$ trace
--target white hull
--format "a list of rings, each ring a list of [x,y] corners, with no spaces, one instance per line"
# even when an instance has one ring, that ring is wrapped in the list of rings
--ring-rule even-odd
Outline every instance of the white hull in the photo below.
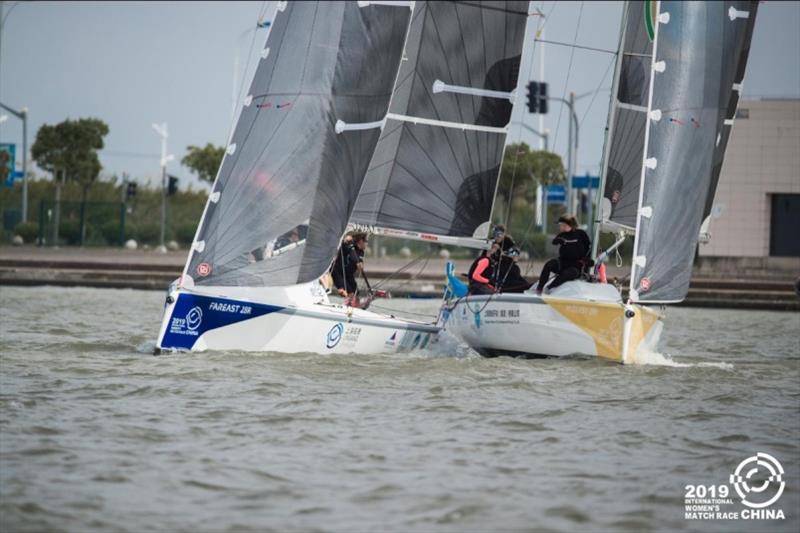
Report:
[[[239,295],[236,288],[226,290],[236,296],[220,296],[221,289],[173,289],[169,293],[155,352],[169,351],[233,350],[238,351],[300,353],[390,353],[425,348],[441,329],[437,326],[388,317],[367,311],[330,303],[316,291],[314,298],[297,303],[297,288],[267,290],[257,300]],[[271,293],[273,298],[263,297]]]
[[[662,328],[661,316],[653,310],[641,306],[624,304],[615,288],[611,285],[570,282],[557,289],[550,295],[538,296],[534,293],[489,295],[485,296],[472,295],[445,303],[441,325],[483,355],[544,356],[561,357],[575,355],[596,356],[623,363],[634,363],[641,350],[655,350]]]

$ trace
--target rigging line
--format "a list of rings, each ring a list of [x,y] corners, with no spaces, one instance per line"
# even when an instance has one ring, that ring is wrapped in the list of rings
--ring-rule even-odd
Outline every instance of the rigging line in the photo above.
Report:
[[[571,50],[569,64],[563,92],[562,99],[565,99],[569,82],[574,56],[575,49],[574,46]],[[583,0],[581,4],[574,37],[573,42],[573,46],[577,41],[584,4]],[[559,113],[555,134],[553,138],[553,147],[557,143],[560,125],[563,114],[564,107],[562,107]],[[568,144],[573,142],[572,138],[568,139]],[[568,120],[571,121],[572,117],[568,115]],[[571,176],[567,178],[571,180]]]
[[[543,43],[575,48],[606,53],[616,56],[617,52],[612,50],[601,48],[594,47],[583,45],[571,44],[563,42],[557,41],[547,40],[536,38],[534,41]]]
[[[588,114],[592,107],[597,95],[601,91],[601,86],[605,84],[606,78],[611,70],[612,65],[616,64],[616,57],[613,57],[608,66],[600,82],[594,91],[591,99],[580,121],[580,127],[583,127],[584,122]],[[612,98],[615,95],[611,95]]]
[[[506,214],[504,224],[507,230],[510,226],[510,220],[513,190],[517,166],[519,158],[520,149],[516,149],[514,156],[514,160],[512,170],[511,185],[509,189],[507,199]],[[532,76],[534,60],[537,48],[537,41],[535,38],[531,48],[528,71],[529,77]],[[539,35],[546,24],[547,18],[539,17],[540,24],[533,35]],[[521,141],[522,120],[518,125],[516,139],[518,144]],[[505,145],[501,157],[500,170],[498,180],[498,188],[502,177],[502,161],[505,155]],[[556,4],[554,4],[548,15],[552,13],[555,8]],[[509,132],[508,137],[510,133],[510,127]]]

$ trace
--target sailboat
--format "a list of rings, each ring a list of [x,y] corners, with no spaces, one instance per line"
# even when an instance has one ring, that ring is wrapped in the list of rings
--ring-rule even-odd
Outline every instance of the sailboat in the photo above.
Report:
[[[649,305],[681,302],[687,294],[697,242],[707,230],[712,203],[741,90],[758,2],[653,2],[627,2],[624,9],[604,154],[602,195],[598,232],[612,232],[618,237],[614,245],[594,258],[598,266],[631,235],[635,239],[627,300],[614,285],[579,280],[565,283],[542,297],[532,293],[455,296],[451,291],[445,297],[440,323],[484,355],[567,356],[577,354],[595,356],[622,363],[635,363],[639,354],[655,349],[663,328],[663,312]]]
[[[404,320],[330,302],[319,280],[332,263],[383,128],[410,25],[413,2],[278,2],[248,94],[244,99],[181,276],[169,289],[155,352],[178,350],[228,350],[331,353],[380,353],[423,348],[440,329],[434,325]]]

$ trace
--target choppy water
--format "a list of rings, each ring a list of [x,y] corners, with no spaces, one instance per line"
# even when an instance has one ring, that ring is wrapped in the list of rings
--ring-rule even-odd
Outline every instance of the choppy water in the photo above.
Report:
[[[562,530],[733,530],[797,531],[800,507],[800,314],[674,308],[668,316],[661,355],[654,354],[651,365],[625,367],[594,360],[547,360],[483,359],[449,341],[435,354],[360,356],[213,354],[149,356],[160,319],[162,293],[113,290],[2,287],[0,299],[0,531],[284,530],[369,531]],[[725,485],[738,463],[758,452],[770,453],[783,464],[787,486],[774,508],[787,515],[783,521],[694,521],[684,519],[685,484]],[[434,312],[438,301],[394,301],[392,307]],[[730,510],[744,509],[737,497]]]

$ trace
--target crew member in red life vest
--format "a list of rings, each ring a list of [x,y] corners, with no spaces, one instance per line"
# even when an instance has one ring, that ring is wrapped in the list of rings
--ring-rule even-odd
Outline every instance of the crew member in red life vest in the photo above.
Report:
[[[493,258],[496,252],[499,248],[498,244],[493,243],[490,250],[483,250],[478,258],[472,264],[468,272],[470,294],[494,294],[495,288],[491,282],[491,277],[494,270],[494,263]]]
[[[585,231],[578,229],[575,217],[563,214],[558,220],[560,232],[551,243],[559,246],[559,257],[548,261],[544,266],[537,285],[536,292],[540,294],[549,280],[551,274],[555,272],[556,278],[548,285],[548,290],[555,288],[566,282],[579,278],[584,264],[588,264],[591,247],[591,242]]]

